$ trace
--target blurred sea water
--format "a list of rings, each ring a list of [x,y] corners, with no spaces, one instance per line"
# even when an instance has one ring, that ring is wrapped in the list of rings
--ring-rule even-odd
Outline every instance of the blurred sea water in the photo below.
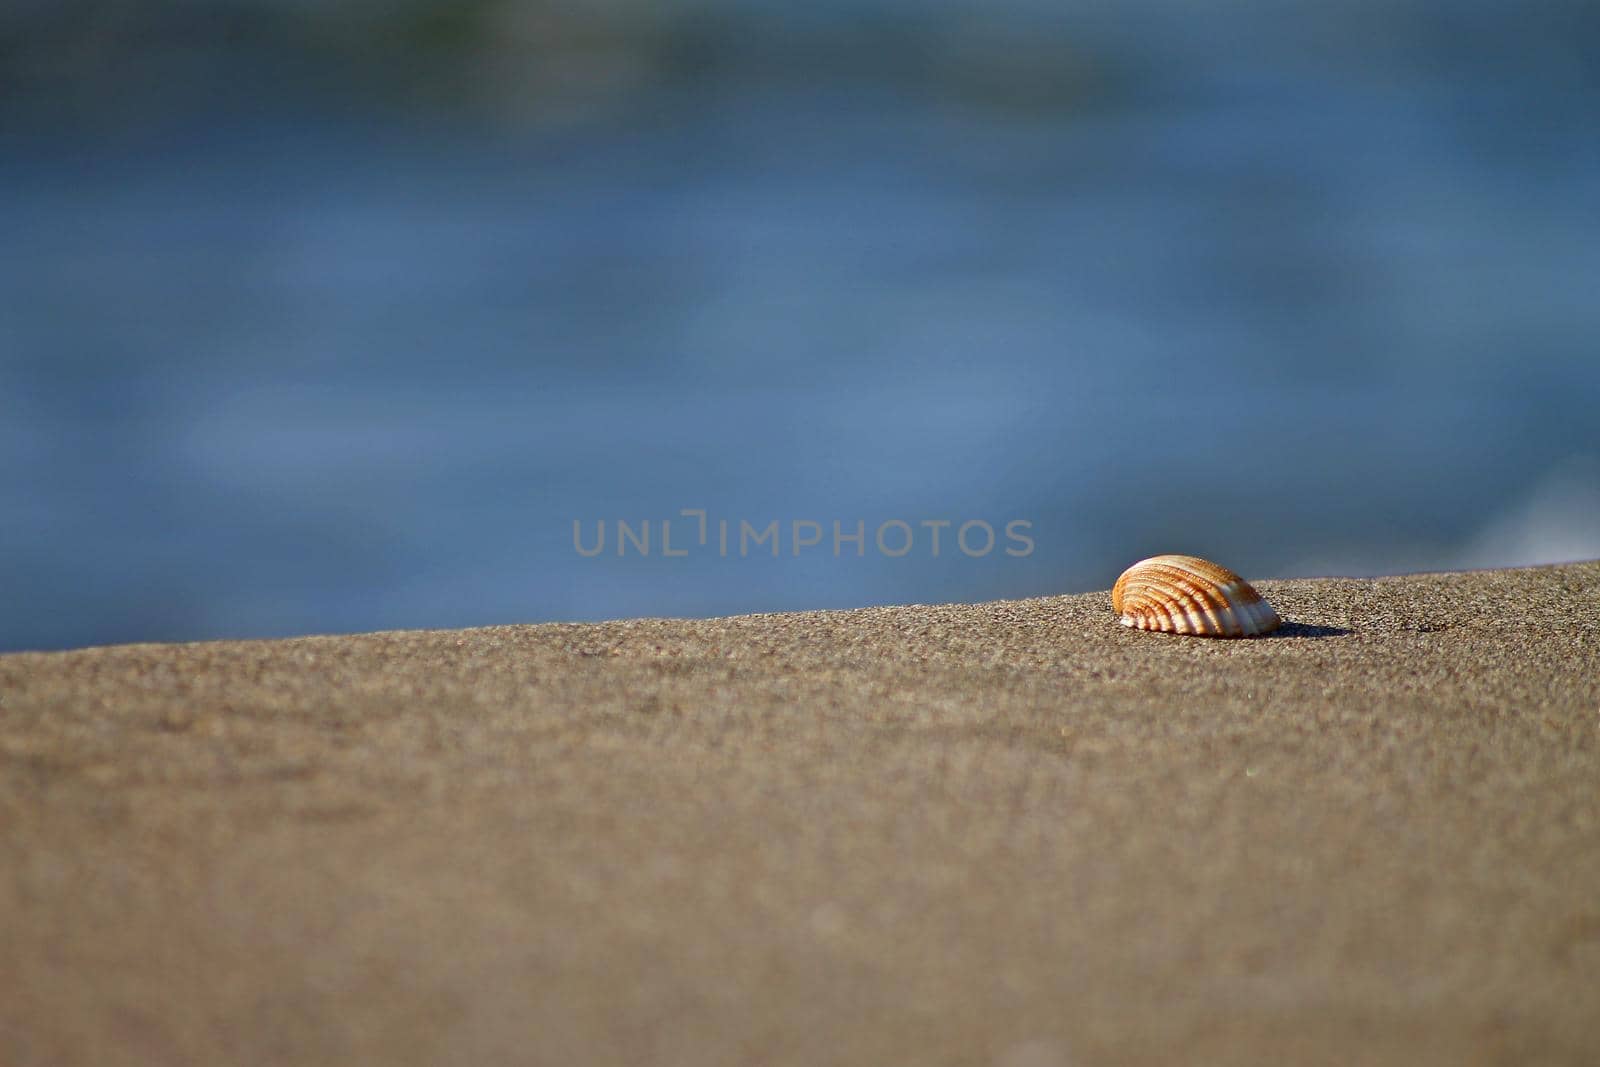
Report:
[[[1310,50],[1240,9],[1220,21],[1169,7],[1126,35],[1102,8],[1066,103],[1009,91],[1006,48],[1028,68],[1027,34],[1000,35],[974,92],[793,62],[775,75],[747,57],[703,78],[649,82],[590,114],[524,121],[319,104],[313,91],[189,111],[135,131],[11,120],[0,153],[0,649],[984,599],[1104,589],[1130,561],[1161,550],[1202,553],[1255,577],[1501,566],[1600,556],[1600,155],[1594,37],[1522,24],[1532,9],[1478,4],[1467,31],[1451,22],[1383,50],[1357,36]],[[681,509],[786,528],[781,556],[576,551],[572,524],[675,520],[674,539],[694,528]],[[877,552],[871,531],[887,520],[1030,522],[1030,555]],[[797,520],[867,529],[866,551],[791,550],[786,527]]]

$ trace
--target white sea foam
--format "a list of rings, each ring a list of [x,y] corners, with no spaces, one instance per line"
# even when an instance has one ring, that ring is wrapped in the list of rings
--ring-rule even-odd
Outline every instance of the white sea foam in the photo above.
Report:
[[[1557,466],[1536,482],[1526,495],[1515,499],[1487,523],[1462,549],[1454,565],[1465,569],[1531,565],[1600,558],[1600,457],[1589,455],[1574,457]]]

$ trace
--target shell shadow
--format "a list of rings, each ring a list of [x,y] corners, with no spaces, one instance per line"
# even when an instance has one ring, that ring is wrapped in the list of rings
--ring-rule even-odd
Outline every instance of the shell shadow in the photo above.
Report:
[[[1347,636],[1355,632],[1346,628],[1298,623],[1285,621],[1275,630],[1263,636],[1269,639],[1317,639]]]

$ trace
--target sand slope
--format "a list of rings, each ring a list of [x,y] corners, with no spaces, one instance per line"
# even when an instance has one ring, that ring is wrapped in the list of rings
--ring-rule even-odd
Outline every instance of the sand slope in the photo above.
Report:
[[[1219,642],[1141,634],[1117,627],[1105,593],[990,604],[88,650],[0,657],[0,1064],[720,1064],[1475,1063],[1600,1063],[1600,563],[1471,575],[1258,583],[1293,626],[1268,640]]]

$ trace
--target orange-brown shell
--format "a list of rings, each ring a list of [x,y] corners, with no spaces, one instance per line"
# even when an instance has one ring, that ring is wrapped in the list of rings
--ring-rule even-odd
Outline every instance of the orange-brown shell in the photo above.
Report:
[[[1143,630],[1214,637],[1246,637],[1267,633],[1277,628],[1282,621],[1268,603],[1241,577],[1224,567],[1197,557],[1178,555],[1160,555],[1137,562],[1119,577],[1112,591],[1113,608],[1121,615],[1121,624]]]

